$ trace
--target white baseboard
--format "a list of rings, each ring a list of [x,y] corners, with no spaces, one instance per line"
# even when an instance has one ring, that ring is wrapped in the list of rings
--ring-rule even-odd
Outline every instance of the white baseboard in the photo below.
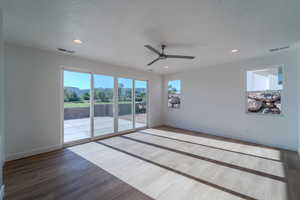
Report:
[[[37,148],[29,151],[23,152],[7,155],[6,160],[7,161],[15,160],[18,159],[34,155],[42,153],[44,153],[55,150],[60,149],[64,146],[61,145],[55,145],[51,146],[43,148]]]
[[[3,200],[4,198],[4,188],[5,188],[3,184],[0,189],[0,200]]]

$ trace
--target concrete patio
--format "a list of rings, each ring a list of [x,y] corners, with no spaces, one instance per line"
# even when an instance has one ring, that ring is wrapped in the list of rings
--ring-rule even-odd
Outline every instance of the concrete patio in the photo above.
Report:
[[[78,119],[64,120],[64,143],[68,142],[89,138],[91,133],[90,130],[90,118],[80,118],[82,119]],[[95,136],[99,136],[112,133],[114,132],[114,128],[113,124],[114,118],[112,117],[94,117],[94,132]],[[133,124],[131,120],[131,116],[129,115],[120,116],[118,120],[118,125],[119,123],[118,130],[120,131],[129,130],[133,128]],[[146,125],[146,114],[138,114],[137,116],[136,114],[136,119],[135,128],[145,127]]]

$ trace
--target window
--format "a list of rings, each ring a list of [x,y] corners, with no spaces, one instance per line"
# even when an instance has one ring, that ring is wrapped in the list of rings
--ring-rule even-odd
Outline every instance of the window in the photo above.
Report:
[[[138,128],[147,126],[147,81],[137,80],[135,80],[135,103],[135,128]]]
[[[147,102],[148,94],[148,81],[144,80],[138,80],[127,78],[121,78],[99,74],[78,72],[64,69],[62,72],[62,85],[63,98],[61,98],[63,113],[63,126],[62,131],[64,143],[71,143],[81,141],[87,141],[95,138],[99,138],[104,136],[116,134],[120,132],[129,131],[139,128],[140,129],[146,128],[148,123],[148,116],[147,118],[148,108]]]
[[[113,111],[114,103],[114,77],[97,74],[94,74],[93,78],[94,84],[93,83],[94,91],[94,112],[93,110],[94,116],[94,136],[102,136],[102,135],[114,133],[114,115]]]
[[[118,78],[118,131],[122,131],[129,130],[133,128],[133,81],[132,79],[122,78]]]
[[[91,110],[90,96],[91,92],[91,74],[87,73],[76,72],[70,71],[64,71],[64,123],[64,142],[73,142],[73,141],[86,139],[91,137],[91,118],[90,114]]]
[[[283,69],[281,65],[280,67],[276,67],[257,70],[247,71],[247,112],[251,113],[274,114],[282,114],[282,109],[281,98],[283,86]]]
[[[180,93],[181,95],[181,81],[179,80],[170,80],[168,83],[168,107],[171,108],[180,108],[181,100]]]

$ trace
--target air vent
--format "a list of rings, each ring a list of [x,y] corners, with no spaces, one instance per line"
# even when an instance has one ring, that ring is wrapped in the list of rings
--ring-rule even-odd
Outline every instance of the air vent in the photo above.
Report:
[[[270,49],[268,50],[271,52],[281,51],[282,50],[290,48],[288,47],[290,46],[286,46],[282,47]]]
[[[75,53],[75,51],[71,50],[69,50],[61,48],[57,48],[58,51],[71,54]]]

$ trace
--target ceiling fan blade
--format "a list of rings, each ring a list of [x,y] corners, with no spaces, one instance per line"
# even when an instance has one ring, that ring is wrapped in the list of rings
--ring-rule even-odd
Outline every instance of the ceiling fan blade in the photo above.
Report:
[[[151,65],[160,59],[161,58],[158,58],[156,59],[146,65],[150,66]]]
[[[188,59],[193,59],[196,57],[192,56],[188,56],[176,55],[166,55],[167,58],[175,58]]]
[[[144,47],[148,48],[148,49],[157,54],[160,55],[161,53],[157,50],[151,46],[149,45],[144,45]]]

